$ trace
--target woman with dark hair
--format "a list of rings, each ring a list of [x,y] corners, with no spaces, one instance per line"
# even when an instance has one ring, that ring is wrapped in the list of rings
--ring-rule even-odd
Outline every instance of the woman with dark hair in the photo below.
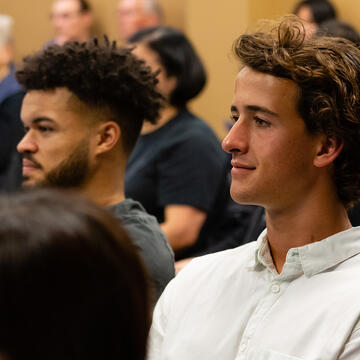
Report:
[[[295,6],[294,13],[305,22],[305,28],[308,35],[309,36],[313,35],[317,30],[319,25],[323,22],[337,17],[336,11],[334,7],[329,0],[302,0]]]
[[[8,360],[23,360],[31,358],[39,360],[100,359],[117,359],[145,360],[145,348],[149,325],[149,313],[146,275],[136,249],[117,220],[112,218],[108,213],[76,195],[57,193],[42,190],[0,199],[0,358]]]
[[[128,163],[125,180],[125,195],[142,203],[149,213],[156,216],[174,249],[177,259],[212,252],[221,238],[210,240],[210,236],[215,234],[229,198],[229,190],[226,177],[227,171],[227,160],[219,141],[209,126],[202,120],[189,111],[187,107],[188,102],[200,93],[206,83],[206,74],[203,66],[192,45],[181,31],[167,27],[160,26],[139,31],[130,38],[129,42],[135,45],[134,54],[144,60],[154,70],[158,70],[158,88],[165,99],[159,122],[155,125],[145,125]]]

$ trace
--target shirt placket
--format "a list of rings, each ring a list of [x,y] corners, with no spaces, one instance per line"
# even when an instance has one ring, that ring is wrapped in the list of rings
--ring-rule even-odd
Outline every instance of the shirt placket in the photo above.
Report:
[[[248,360],[249,350],[249,345],[253,337],[256,330],[264,318],[270,311],[273,306],[289,285],[291,281],[299,275],[302,271],[297,249],[289,252],[285,266],[281,275],[276,275],[272,274],[269,278],[267,284],[267,289],[263,297],[256,307],[249,320],[243,334],[235,360]],[[270,272],[268,269],[267,274],[268,277]]]

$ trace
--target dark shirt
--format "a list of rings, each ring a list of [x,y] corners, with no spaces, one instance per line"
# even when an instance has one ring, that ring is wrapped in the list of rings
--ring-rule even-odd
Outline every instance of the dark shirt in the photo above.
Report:
[[[146,266],[150,276],[154,290],[155,301],[157,300],[168,283],[174,276],[174,257],[165,235],[161,230],[155,217],[148,214],[141,204],[131,199],[126,200],[110,207],[109,208],[115,217],[120,219],[122,224],[131,237],[138,248]]]
[[[24,94],[15,78],[15,70],[12,66],[10,72],[0,83],[0,192],[7,192],[17,190],[21,184],[21,157],[16,150],[17,143],[20,141],[24,134],[24,130],[20,118],[21,107]]]
[[[218,139],[212,130],[205,122],[183,108],[176,116],[160,128],[139,138],[128,162],[125,179],[125,192],[127,197],[133,198],[142,203],[147,211],[157,217],[160,223],[164,221],[164,208],[168,205],[190,205],[207,213],[207,217],[195,245],[176,253],[177,259],[209,253],[213,247],[217,250],[222,250],[221,242],[226,239],[213,234],[219,234],[219,229],[223,224],[225,210],[231,200],[229,196],[228,161],[226,154],[222,149]]]

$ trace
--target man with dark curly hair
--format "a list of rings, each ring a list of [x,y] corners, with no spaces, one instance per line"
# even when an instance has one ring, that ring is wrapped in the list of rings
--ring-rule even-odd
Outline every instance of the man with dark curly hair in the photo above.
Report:
[[[155,75],[127,49],[117,47],[107,41],[102,45],[95,40],[87,43],[69,42],[62,47],[55,45],[24,59],[23,68],[17,72],[17,78],[27,91],[21,110],[21,117],[27,132],[18,145],[18,150],[23,156],[23,187],[46,186],[75,189],[84,194],[101,206],[108,207],[122,222],[139,248],[150,273],[158,297],[167,283],[174,275],[173,254],[155,218],[146,213],[140,203],[124,197],[124,176],[127,159],[139,135],[144,119],[151,122],[156,120],[161,103],[161,97],[155,89],[157,81]]]
[[[283,360],[287,359],[320,360],[354,360],[360,357],[360,227],[352,227],[345,210],[360,200],[360,50],[347,40],[317,37],[306,39],[303,25],[296,17],[288,16],[268,30],[263,28],[257,32],[240,36],[233,47],[241,66],[235,81],[235,92],[230,114],[235,123],[223,142],[223,149],[231,154],[232,173],[231,195],[238,203],[260,205],[265,208],[267,227],[257,241],[236,248],[195,259],[167,286],[155,309],[151,334],[149,359],[186,360],[202,359],[213,360]]]

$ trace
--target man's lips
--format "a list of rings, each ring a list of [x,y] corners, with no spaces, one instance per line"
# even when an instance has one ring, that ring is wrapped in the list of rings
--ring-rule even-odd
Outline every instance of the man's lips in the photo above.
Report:
[[[41,167],[40,165],[28,159],[24,158],[22,163],[22,167],[23,173],[24,174],[28,173],[36,169],[40,169]]]
[[[233,168],[238,169],[250,170],[254,170],[257,168],[255,167],[245,163],[240,162],[235,160],[231,160],[231,164]]]
[[[232,160],[231,163],[232,166],[231,173],[233,176],[236,175],[243,175],[248,174],[252,171],[256,169],[256,167],[252,166],[249,164],[244,163],[234,160]]]

